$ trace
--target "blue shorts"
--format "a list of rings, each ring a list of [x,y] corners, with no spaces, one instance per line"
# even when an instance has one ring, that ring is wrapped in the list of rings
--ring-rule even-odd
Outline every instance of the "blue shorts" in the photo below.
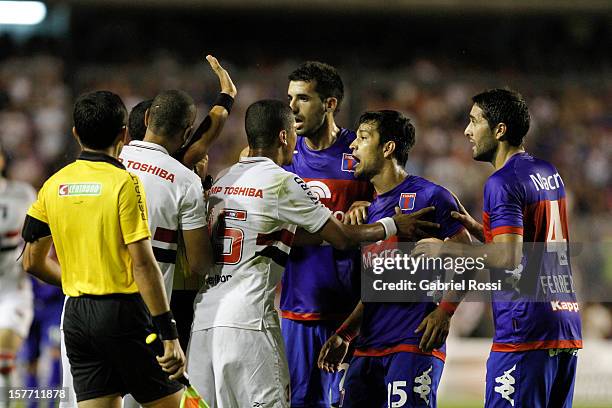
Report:
[[[343,373],[326,373],[318,368],[317,361],[320,350],[325,342],[336,330],[340,323],[327,321],[296,321],[283,318],[281,326],[282,335],[284,340],[290,375],[291,395],[291,408],[314,407],[328,408],[332,405],[336,407],[340,400],[340,383]]]
[[[491,352],[487,362],[486,387],[486,408],[570,408],[572,403],[577,361],[577,349],[550,349],[548,350],[535,350],[520,352]]]
[[[23,358],[28,362],[32,362],[39,358],[42,350],[51,347],[60,348],[60,323],[64,300],[63,298],[58,301],[47,303],[40,307],[35,307],[34,317],[28,337],[25,342],[22,351]]]
[[[389,355],[377,357],[354,357],[350,363],[344,384],[344,398],[340,406],[344,408],[357,408],[370,407],[374,408],[399,407],[426,407],[431,408],[436,407],[437,390],[445,363],[436,357],[407,352],[398,352]]]

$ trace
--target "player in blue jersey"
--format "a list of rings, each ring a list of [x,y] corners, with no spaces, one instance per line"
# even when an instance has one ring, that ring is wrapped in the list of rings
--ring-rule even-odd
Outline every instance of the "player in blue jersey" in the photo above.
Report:
[[[556,168],[548,162],[530,156],[523,147],[523,140],[529,128],[530,117],[526,103],[520,94],[506,89],[493,89],[474,96],[465,135],[473,145],[474,160],[490,162],[496,170],[485,183],[484,194],[483,226],[465,212],[454,214],[474,235],[482,239],[487,245],[471,247],[444,244],[428,239],[421,242],[414,253],[432,256],[488,256],[484,265],[491,269],[491,281],[501,280],[511,286],[492,293],[495,332],[492,349],[487,364],[486,389],[486,407],[541,408],[571,408],[577,360],[577,352],[582,346],[579,308],[574,290],[569,254],[569,242],[564,183]]]
[[[440,308],[429,298],[424,300],[401,303],[385,302],[361,302],[351,315],[325,345],[319,359],[319,366],[327,371],[335,371],[355,334],[360,333],[355,342],[355,354],[350,363],[344,384],[343,407],[435,407],[437,387],[442,373],[445,355],[443,340],[437,349],[425,352],[421,347],[423,322],[448,313]],[[352,143],[353,155],[357,162],[355,175],[365,177],[371,181],[377,194],[369,208],[367,222],[371,223],[395,213],[398,206],[403,213],[414,213],[431,206],[436,207],[430,220],[440,225],[440,229],[434,233],[437,238],[469,243],[470,237],[464,227],[449,214],[458,208],[452,195],[444,188],[418,176],[406,174],[405,167],[409,152],[415,141],[415,130],[409,119],[397,111],[385,110],[374,112],[366,112],[360,117],[356,140]],[[364,264],[372,255],[379,256],[384,251],[397,248],[397,238],[393,238],[364,248]]]
[[[60,322],[64,300],[64,295],[60,288],[42,282],[30,276],[34,297],[34,317],[31,328],[23,349],[24,357],[28,364],[25,385],[31,388],[47,387],[56,388],[60,386],[61,382],[60,337]],[[39,367],[40,358],[46,358],[49,368],[46,373],[46,382],[41,382],[43,371]],[[36,408],[38,405],[36,401],[29,401],[28,407]]]
[[[355,287],[354,275],[359,274],[358,251],[340,251],[325,243],[321,245],[293,247],[283,276],[280,306],[282,318],[282,331],[288,358],[292,392],[291,407],[328,407],[338,402],[340,374],[326,373],[317,369],[316,361],[321,347],[338,326],[352,311],[358,300],[358,291]],[[298,138],[292,163],[284,168],[300,176],[323,203],[343,222],[353,202],[372,199],[372,188],[368,182],[354,178],[354,167],[356,163],[351,154],[350,145],[355,138],[355,133],[336,124],[334,118],[341,105],[344,93],[343,83],[336,69],[326,64],[318,62],[305,62],[289,75],[288,101],[295,118]]]

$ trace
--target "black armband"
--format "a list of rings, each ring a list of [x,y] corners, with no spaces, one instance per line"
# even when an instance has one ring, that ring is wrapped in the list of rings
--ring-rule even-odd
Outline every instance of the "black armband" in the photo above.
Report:
[[[173,340],[178,338],[178,334],[177,325],[171,310],[160,315],[152,317],[153,322],[158,331],[160,335],[161,340]]]
[[[224,107],[227,110],[228,114],[232,112],[231,111],[234,101],[234,98],[228,94],[221,92],[217,97],[213,105],[214,106],[216,105]]]
[[[22,230],[22,236],[25,242],[31,243],[36,241],[41,238],[52,235],[48,224],[41,221],[29,215],[26,215],[24,226]]]

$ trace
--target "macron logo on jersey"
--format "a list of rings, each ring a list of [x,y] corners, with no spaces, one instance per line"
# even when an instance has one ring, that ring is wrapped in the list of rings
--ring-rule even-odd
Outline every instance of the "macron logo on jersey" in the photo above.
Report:
[[[347,153],[343,153],[342,163],[341,168],[342,171],[350,172],[354,172],[357,162],[352,154]]]
[[[97,183],[75,183],[73,184],[63,184],[59,185],[58,192],[58,196],[97,196],[101,194],[101,184]]]
[[[550,191],[551,190],[555,190],[559,188],[564,185],[563,181],[558,172],[553,175],[549,176],[543,176],[538,173],[534,174],[536,175],[531,174],[529,175],[537,191],[540,191],[541,189]]]
[[[416,193],[401,193],[400,199],[399,202],[399,206],[401,210],[413,210],[415,205],[416,195]]]

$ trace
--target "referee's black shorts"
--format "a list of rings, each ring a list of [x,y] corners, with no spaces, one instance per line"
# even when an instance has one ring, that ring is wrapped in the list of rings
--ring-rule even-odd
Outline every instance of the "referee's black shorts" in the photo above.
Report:
[[[154,329],[148,310],[139,294],[95,296],[88,295],[68,298],[65,308],[63,327],[67,353],[71,368],[77,400],[82,401],[119,393],[123,395],[130,393],[140,404],[151,402],[177,392],[183,387],[179,382],[169,380],[168,374],[163,372],[156,359],[155,355],[163,355],[163,347],[159,341],[147,346],[145,339]]]

